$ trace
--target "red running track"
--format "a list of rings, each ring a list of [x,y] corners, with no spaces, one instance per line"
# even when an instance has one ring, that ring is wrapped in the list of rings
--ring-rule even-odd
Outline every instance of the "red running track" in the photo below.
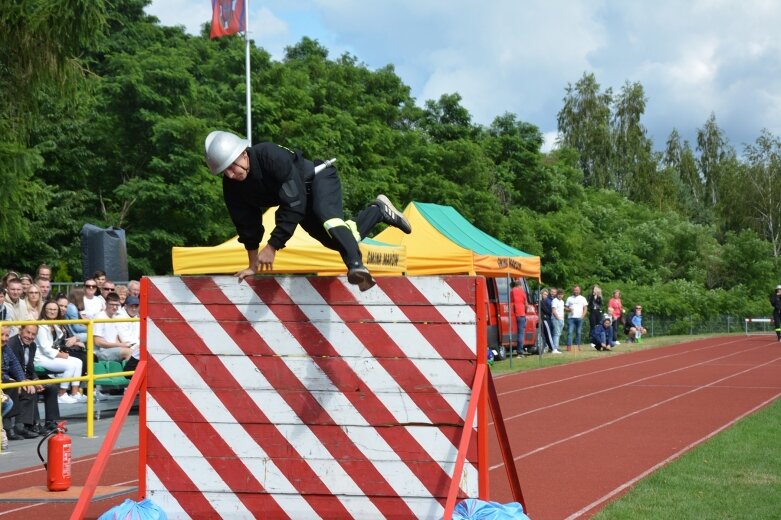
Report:
[[[495,381],[529,515],[535,520],[589,518],[611,501],[616,499],[643,477],[781,396],[781,345],[767,336],[715,338],[626,354],[608,353],[598,359],[498,377]],[[491,467],[491,500],[512,502],[502,463]],[[501,461],[498,448],[493,446],[490,460]]]
[[[781,397],[781,344],[764,337],[730,337],[711,339],[625,354],[608,353],[597,359],[498,377],[495,381],[529,513],[534,520],[587,518],[628,490],[637,481],[751,413]],[[28,519],[35,516],[52,520],[68,518],[72,504],[0,504],[0,520]],[[100,485],[137,485],[137,450],[129,449],[115,451]],[[35,468],[0,475],[0,488],[7,490],[44,483],[43,469]],[[491,466],[491,499],[505,503],[512,500],[502,464]],[[82,484],[93,459],[88,457],[74,463],[74,485]],[[126,496],[93,504],[86,518],[95,518]],[[492,444],[491,461],[501,461],[496,444]]]
[[[76,503],[0,503],[0,520],[28,520],[32,519],[49,520],[68,520]],[[112,454],[99,485],[104,486],[138,486],[138,447],[115,450]],[[46,485],[46,474],[43,466],[39,464],[30,468],[0,474],[0,491],[4,492],[14,489],[20,489]],[[88,509],[85,518],[95,519],[112,507],[123,502],[126,498],[137,499],[136,492],[92,503]],[[72,460],[72,485],[77,486],[83,485],[95,460],[95,455]],[[31,453],[31,457],[37,456]]]

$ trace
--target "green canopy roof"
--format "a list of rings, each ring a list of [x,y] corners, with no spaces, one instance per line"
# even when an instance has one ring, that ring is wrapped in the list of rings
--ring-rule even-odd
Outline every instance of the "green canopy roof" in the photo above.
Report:
[[[508,257],[530,257],[534,256],[506,244],[477,228],[452,207],[429,203],[413,202],[415,206],[431,225],[453,242],[464,248],[472,251],[478,254]]]

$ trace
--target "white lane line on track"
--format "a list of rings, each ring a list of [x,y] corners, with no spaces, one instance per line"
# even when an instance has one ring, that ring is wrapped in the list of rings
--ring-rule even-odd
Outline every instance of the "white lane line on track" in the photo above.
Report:
[[[5,473],[0,476],[0,480],[17,477],[19,476],[46,471],[42,466],[34,468],[22,470],[10,473]],[[98,457],[94,456],[92,457],[82,458],[72,461],[72,465],[73,465],[85,462],[93,462]],[[138,447],[125,449],[111,452],[112,455],[119,455],[136,451],[138,451]]]
[[[33,508],[45,505],[45,503],[34,503],[36,504],[32,504],[25,506],[19,507],[14,509],[1,512],[0,511],[0,516],[3,516]]]
[[[767,386],[745,386],[723,385],[725,386],[718,385],[714,385],[714,388],[723,388],[733,390],[776,390],[781,389],[781,385]],[[666,385],[644,384],[636,385],[639,388],[692,388],[692,385]]]
[[[596,370],[545,382],[533,385],[497,393],[499,397],[515,393],[581,378],[589,376],[640,365],[697,352],[731,344],[737,342],[737,340],[731,340],[725,342],[682,351],[639,361]],[[513,377],[520,377],[528,374],[523,371],[498,377],[494,380],[502,380]],[[554,368],[561,369],[563,365],[557,365],[554,367],[546,367],[540,370],[546,370]],[[595,358],[584,362],[592,361],[603,358]]]
[[[574,520],[611,499],[655,471],[681,456],[698,445],[710,439],[749,415],[757,411],[771,403],[776,399],[781,397],[781,393],[779,393],[756,406],[699,439],[682,448],[662,461],[644,471],[628,481],[579,510],[569,516],[564,520]]]
[[[778,357],[773,360],[724,377],[707,384],[701,385],[653,404],[636,410],[624,415],[598,425],[561,439],[514,457],[512,461],[517,461],[553,447],[586,435],[626,419],[668,403],[680,398],[713,386],[723,381],[751,371],[755,369],[775,362],[781,358]],[[489,472],[503,467],[505,463],[500,463],[489,467]]]
[[[754,348],[731,353],[720,357],[710,359],[689,365],[681,366],[669,371],[657,373],[631,381],[585,394],[582,394],[569,399],[526,411],[519,414],[504,417],[504,422],[506,423],[511,420],[573,402],[591,397],[618,389],[636,385],[638,383],[658,377],[667,375],[682,371],[699,366],[713,363],[713,361],[743,354],[749,350],[759,349],[763,347],[754,347]],[[749,368],[752,369],[762,365],[753,365]],[[493,425],[493,421],[489,421],[489,425]]]

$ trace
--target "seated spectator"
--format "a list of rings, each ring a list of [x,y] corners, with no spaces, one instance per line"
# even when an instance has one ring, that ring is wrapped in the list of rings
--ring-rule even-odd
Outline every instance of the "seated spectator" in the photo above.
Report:
[[[36,271],[35,279],[45,280],[52,281],[52,271],[51,267],[45,264],[40,264]]]
[[[92,319],[105,310],[105,301],[98,290],[98,283],[93,279],[92,278],[85,280],[84,287],[83,307],[82,316],[85,319]]]
[[[4,286],[0,286],[0,321],[14,321],[15,319],[14,309],[12,305],[6,301],[6,292]]]
[[[135,369],[140,359],[140,322],[125,322],[120,332],[120,338],[125,341],[131,344],[133,351],[131,357],[127,362],[124,369],[128,371]],[[135,318],[139,316],[139,311],[140,301],[138,297],[129,295],[124,306],[126,311],[127,317]],[[491,358],[493,354],[489,352]]]
[[[85,292],[84,288],[78,287],[73,287],[70,292],[67,298],[67,304],[66,309],[63,314],[64,319],[73,320],[84,319],[86,315],[84,311],[84,296]],[[85,344],[87,343],[87,324],[74,324],[67,325],[73,333],[78,337],[79,341]]]
[[[6,289],[6,293],[5,302],[7,306],[11,308],[13,315],[13,320],[18,320],[22,313],[23,299],[22,285],[20,280],[17,278],[9,278],[5,285]],[[10,335],[12,336],[18,333],[18,326],[12,326],[10,330]]]
[[[40,288],[43,302],[46,302],[50,300],[52,296],[51,293],[51,283],[49,280],[36,278],[34,283]]]
[[[26,295],[27,291],[32,284],[33,284],[33,280],[31,276],[28,274],[22,274],[19,278],[22,284],[23,294]]]
[[[140,298],[141,288],[140,282],[136,280],[131,280],[128,284],[128,295],[135,296]]]
[[[18,395],[19,391],[35,394],[35,386],[28,386],[8,390],[3,394],[2,411],[3,449],[7,449],[7,440],[20,440],[24,438],[16,433],[13,427],[13,419],[10,412],[13,410],[15,397],[18,401]],[[2,382],[4,383],[24,381],[26,378],[21,365],[11,350],[7,345],[9,337],[10,328],[0,326],[0,332],[2,348]]]
[[[0,389],[0,416],[4,417],[11,410],[13,406],[13,400],[6,394]],[[0,450],[5,451],[8,449],[8,437],[5,429],[0,423]]]
[[[51,385],[40,385],[34,366],[35,356],[38,348],[35,341],[39,327],[33,323],[21,327],[18,335],[11,336],[7,343],[8,347],[22,366],[25,381],[29,380],[31,385],[18,393],[16,397],[12,396],[15,404],[8,417],[15,419],[14,434],[24,438],[36,438],[39,434],[37,426],[38,403],[38,394],[43,394],[45,411],[46,428],[52,428],[60,419],[59,408],[57,400],[57,390]]]
[[[60,378],[70,378],[82,376],[83,360],[69,354],[65,349],[76,344],[75,338],[69,342],[66,338],[61,326],[50,324],[41,324],[38,329],[37,342],[38,346],[35,357],[35,365],[44,368],[48,373]],[[86,402],[87,398],[80,393],[80,381],[68,383],[61,383],[58,394],[58,404],[72,404]],[[44,320],[60,320],[60,311],[57,302],[48,302],[44,307]],[[68,396],[68,390],[69,386],[71,390]]]
[[[8,281],[11,279],[17,279],[19,278],[19,274],[17,272],[13,271],[8,271],[3,275],[1,283],[3,287],[7,287],[8,285]]]
[[[109,280],[105,279],[102,285],[98,284],[101,292],[101,295],[105,300],[109,293],[116,293],[116,287],[115,283]]]
[[[42,313],[43,306],[42,291],[37,285],[33,284],[27,289],[26,296],[22,301],[22,314],[17,316],[19,320],[38,320]]]
[[[85,329],[87,325],[73,324],[67,324],[61,326],[67,342],[68,353],[82,359],[83,365],[83,374],[86,373],[86,352],[85,348],[86,342],[86,330],[83,332],[84,340],[82,340],[81,335],[74,330],[74,327],[79,325]],[[63,320],[76,319],[80,319],[75,306],[73,306],[74,317],[69,318],[66,314],[68,313],[68,306],[71,305],[68,299],[64,294],[59,293],[54,300],[57,304],[59,309],[59,319]],[[75,352],[81,352],[82,355],[75,354]]]
[[[17,278],[11,278],[5,283],[6,293],[6,303],[11,306],[14,312],[14,316],[21,316],[21,308],[24,295],[21,281]]]
[[[99,359],[105,361],[124,361],[131,357],[132,351],[132,344],[120,338],[121,323],[102,322],[100,323],[95,323],[93,331],[95,347],[95,356]],[[116,318],[120,308],[119,297],[114,292],[108,294],[106,301],[106,310],[98,314],[94,319]]]
[[[127,287],[123,285],[117,285],[115,289],[117,293],[120,298],[120,302],[124,309],[125,302],[129,292]]]
[[[599,351],[606,350],[611,351],[615,344],[612,339],[612,324],[609,316],[605,316],[602,321],[598,323],[595,327],[591,329],[591,342],[595,349]]]
[[[119,318],[122,317],[127,317],[123,305],[122,300],[117,290],[115,283],[109,280],[105,280],[103,284],[100,288],[101,294],[105,301],[109,294],[116,294],[119,298],[120,304],[115,317]]]
[[[642,326],[642,306],[636,305],[633,310],[633,313],[625,326],[625,331],[631,343],[632,342],[642,343],[642,336],[646,334],[647,330]]]
[[[105,272],[101,270],[97,270],[92,274],[92,279],[97,283],[98,287],[102,287],[107,278],[107,276]]]

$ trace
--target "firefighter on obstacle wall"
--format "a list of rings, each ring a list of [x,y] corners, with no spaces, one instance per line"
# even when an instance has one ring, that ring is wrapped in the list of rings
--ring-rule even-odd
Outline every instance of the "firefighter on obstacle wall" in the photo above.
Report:
[[[773,308],[773,320],[778,341],[781,342],[781,285],[777,285],[774,293],[770,297],[770,301]]]
[[[247,251],[249,266],[236,274],[241,280],[260,271],[272,269],[276,251],[283,248],[299,224],[312,236],[328,248],[338,251],[348,269],[347,280],[364,291],[374,286],[374,280],[363,262],[358,244],[380,221],[393,226],[408,234],[412,231],[409,222],[384,195],[380,195],[358,214],[356,220],[343,220],[342,190],[336,168],[331,164],[334,160],[316,163],[303,157],[302,153],[268,142],[254,145],[232,133],[223,131],[212,131],[205,140],[206,162],[212,174],[222,176],[224,200],[241,242]],[[266,246],[258,251],[264,232],[261,217],[264,210],[278,205],[274,226]]]

